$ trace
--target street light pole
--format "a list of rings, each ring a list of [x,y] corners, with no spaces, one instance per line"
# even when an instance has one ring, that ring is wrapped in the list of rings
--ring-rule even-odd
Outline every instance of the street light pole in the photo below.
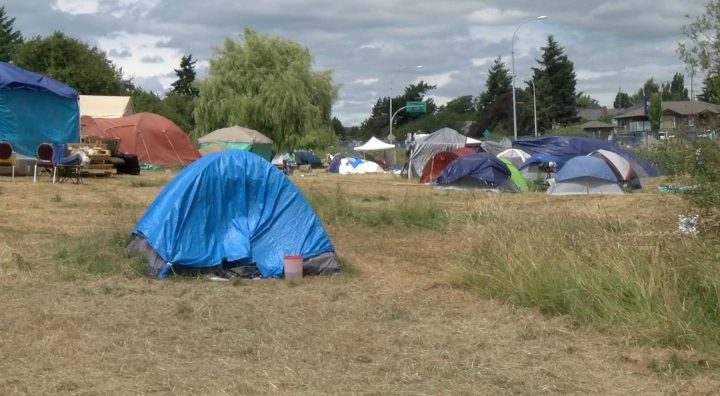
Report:
[[[527,18],[520,22],[516,27],[513,33],[512,40],[511,50],[512,68],[512,95],[513,117],[513,124],[514,140],[517,140],[517,126],[516,105],[515,84],[516,74],[514,56],[514,45],[516,34],[518,30],[524,23],[535,20],[542,20],[548,17],[544,15],[539,16]]]
[[[394,79],[402,70],[413,67],[411,66],[404,66],[397,70],[393,76],[390,81],[390,88],[389,111],[389,131],[391,142],[394,144],[393,125],[393,108],[392,104],[393,96],[393,90],[392,88]],[[414,67],[418,69],[423,68],[421,64]]]
[[[533,89],[533,100],[534,120],[534,136],[538,138],[537,119],[536,98],[536,90],[534,82],[531,78],[529,81],[532,85]]]

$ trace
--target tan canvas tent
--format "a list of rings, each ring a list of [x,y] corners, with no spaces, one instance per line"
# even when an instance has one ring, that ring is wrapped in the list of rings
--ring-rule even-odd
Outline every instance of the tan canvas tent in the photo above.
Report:
[[[80,116],[89,116],[95,118],[120,118],[134,114],[131,97],[127,96],[108,96],[86,95],[79,95]]]

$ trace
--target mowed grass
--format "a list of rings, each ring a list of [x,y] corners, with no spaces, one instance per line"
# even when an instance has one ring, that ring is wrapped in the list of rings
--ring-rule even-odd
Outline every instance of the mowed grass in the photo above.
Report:
[[[170,176],[163,173],[86,180],[86,185],[56,185],[19,178],[14,184],[0,178],[0,205],[7,221],[0,225],[0,322],[0,394],[614,394],[713,393],[720,385],[716,363],[717,296],[716,292],[718,249],[713,237],[683,238],[676,235],[677,215],[687,210],[677,197],[652,191],[619,197],[550,198],[540,193],[510,195],[434,190],[385,175],[339,177],[316,171],[292,178],[319,214],[347,270],[336,277],[305,278],[300,282],[269,281],[210,282],[201,277],[158,281],[144,278],[141,259],[125,257],[123,248],[131,229]]]

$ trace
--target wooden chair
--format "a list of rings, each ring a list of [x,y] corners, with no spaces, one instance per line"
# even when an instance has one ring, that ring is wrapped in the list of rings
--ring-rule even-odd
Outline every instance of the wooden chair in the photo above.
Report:
[[[12,172],[11,181],[14,182],[15,169],[16,163],[16,156],[10,143],[3,140],[0,144],[0,166],[7,167],[12,167]]]
[[[37,161],[35,165],[33,182],[37,182],[37,174],[39,167],[42,173],[46,172],[52,175],[53,183],[55,182],[57,170],[53,161],[54,153],[54,149],[52,144],[48,143],[43,143],[38,146],[37,151]]]

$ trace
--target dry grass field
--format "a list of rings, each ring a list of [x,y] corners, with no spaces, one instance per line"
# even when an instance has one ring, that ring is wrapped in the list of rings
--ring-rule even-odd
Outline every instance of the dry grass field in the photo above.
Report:
[[[0,178],[0,372],[0,395],[176,394],[181,395],[298,394],[414,395],[599,394],[607,395],[718,394],[720,379],[711,329],[670,310],[677,299],[656,285],[655,265],[680,252],[691,258],[717,254],[718,249],[698,252],[704,242],[682,240],[676,234],[677,214],[685,210],[678,197],[653,190],[616,197],[555,198],[539,193],[503,195],[429,189],[387,175],[343,177],[316,172],[291,177],[318,211],[347,270],[341,275],[290,282],[279,280],[212,282],[200,277],[155,281],[144,277],[139,259],[124,257],[122,249],[132,227],[172,174],[150,171],[138,176],[86,179],[84,185],[33,183],[31,178]],[[574,300],[538,291],[537,279],[550,275],[561,288],[568,272],[583,274],[582,266],[598,267],[581,282],[588,288],[566,288]],[[636,290],[629,283],[621,291],[631,302],[619,307],[599,296],[616,282],[606,273],[635,272],[622,279],[649,279]],[[585,315],[577,301],[594,298],[593,289],[599,290],[592,313]],[[651,307],[626,320],[619,313],[637,305]],[[494,272],[494,268],[514,268],[513,272]],[[571,267],[551,267],[554,262],[568,263]],[[614,266],[627,260],[632,266]]]

